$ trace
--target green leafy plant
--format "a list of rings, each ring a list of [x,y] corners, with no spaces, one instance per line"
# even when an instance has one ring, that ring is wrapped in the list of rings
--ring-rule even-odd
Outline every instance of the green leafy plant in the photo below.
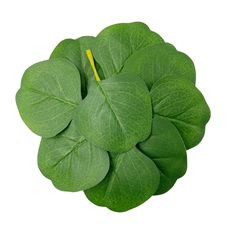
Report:
[[[210,110],[202,94],[195,86],[196,75],[194,65],[191,59],[183,53],[176,50],[174,46],[166,42],[156,33],[152,31],[144,23],[136,22],[112,25],[100,32],[97,37],[88,36],[75,39],[66,39],[59,43],[53,51],[49,60],[32,65],[24,73],[20,88],[16,95],[16,102],[22,119],[31,130],[42,137],[38,155],[38,166],[43,175],[52,181],[53,185],[60,190],[73,192],[83,190],[88,199],[97,205],[106,207],[114,211],[121,212],[134,208],[143,203],[152,196],[162,194],[171,189],[179,178],[185,174],[187,169],[187,155],[186,150],[196,146],[203,138],[206,125],[210,118]]]

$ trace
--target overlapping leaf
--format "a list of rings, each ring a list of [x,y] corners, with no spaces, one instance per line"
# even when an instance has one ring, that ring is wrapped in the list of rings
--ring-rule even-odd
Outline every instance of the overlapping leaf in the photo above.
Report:
[[[187,149],[191,148],[195,146],[200,142],[204,135],[205,130],[205,126],[210,118],[210,110],[202,94],[194,85],[191,81],[180,78],[171,77],[167,77],[156,81],[153,86],[150,93],[152,98],[153,108],[154,113],[160,116],[168,118],[177,128],[184,141],[185,145]]]
[[[91,67],[85,53],[86,49],[94,47],[93,46],[95,38],[91,36],[85,36],[75,40],[71,39],[66,39],[60,42],[53,51],[50,57],[51,59],[58,58],[63,58],[67,59],[75,65],[78,69],[80,73],[81,77],[81,84],[82,96],[85,97],[87,93],[87,88],[89,84],[90,83],[94,82],[94,78],[90,79],[93,75],[93,73],[91,69]]]
[[[113,152],[125,152],[132,148],[139,142],[147,138],[150,133],[151,129],[152,109],[150,96],[147,88],[145,84],[142,80],[131,74],[126,73],[113,76],[113,77],[108,80],[98,81],[96,86],[89,92],[87,96],[79,106],[75,118],[77,126],[83,135],[91,142],[105,150]]]
[[[96,45],[93,49],[94,56],[96,60],[99,64],[103,70],[104,74],[106,78],[110,78],[114,74],[120,72],[126,60],[135,52],[139,50],[148,46],[163,43],[163,39],[156,33],[150,30],[146,24],[140,22],[128,23],[130,24],[123,23],[110,26],[101,31],[96,38]]]
[[[84,138],[80,133],[75,125],[73,120],[69,127],[63,132],[52,138],[43,138],[40,145],[38,157],[38,162],[39,168],[44,175],[51,180],[56,188],[65,191],[78,191],[87,189],[92,187],[99,183],[104,178],[108,171],[109,167],[109,157],[107,152],[95,146]]]
[[[153,119],[152,130],[151,134],[148,139],[141,143],[139,143],[138,147],[143,153],[154,161],[156,165],[160,172],[160,184],[155,194],[161,194],[166,192],[173,186],[177,179],[181,177],[185,174],[187,167],[187,156],[185,146],[183,141],[177,129],[168,119],[155,115]]]
[[[120,212],[121,211],[126,211],[132,208],[136,207],[144,202],[152,196],[157,190],[159,183],[160,174],[153,161],[143,154],[136,148],[134,148],[129,151],[125,153],[117,154],[111,154],[111,166],[108,174],[104,180],[99,184],[93,188],[85,191],[85,193],[89,200],[96,204],[100,206],[105,206],[112,210]]]
[[[28,127],[37,134],[44,137],[53,137],[65,128],[71,120],[77,107],[81,100],[81,93],[80,74],[74,65],[67,60],[63,59],[56,59],[54,60],[50,60],[37,63],[28,68],[25,72],[22,79],[21,87],[17,93],[16,100],[19,111],[22,118]]]
[[[166,43],[162,43],[144,48],[136,52],[125,62],[122,72],[134,73],[144,80],[150,90],[155,81],[159,80],[168,76],[175,76],[175,78],[181,77],[189,80],[195,83],[195,70],[194,65],[192,61],[188,56],[183,53],[178,51],[171,45]]]

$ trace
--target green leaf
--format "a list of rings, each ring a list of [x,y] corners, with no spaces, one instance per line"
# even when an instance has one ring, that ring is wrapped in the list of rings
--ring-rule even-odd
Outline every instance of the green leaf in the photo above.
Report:
[[[16,100],[19,111],[22,118],[28,127],[37,134],[44,137],[50,137],[54,136],[64,129],[69,124],[76,109],[81,100],[80,74],[74,65],[67,60],[63,59],[57,59],[53,60],[50,60],[37,63],[28,68],[25,72],[22,79],[21,86],[16,96]]]
[[[85,193],[88,199],[95,204],[100,206],[104,206],[114,211],[121,212],[126,211],[135,207],[136,207],[144,202],[148,199],[154,194],[158,187],[159,183],[160,174],[153,161],[140,152],[136,147],[126,153],[118,154],[111,156],[111,166],[108,174],[102,182],[93,188],[86,190]]]
[[[73,121],[72,121],[69,127],[64,131],[58,135],[52,138],[43,138],[41,142],[38,157],[38,164],[42,174],[51,180],[56,188],[65,191],[78,191],[90,188],[96,185],[104,178],[108,171],[109,167],[109,158],[108,153],[88,142],[79,132]]]
[[[135,22],[133,23],[126,23],[116,24],[108,27],[101,31],[96,38],[96,46],[93,51],[95,59],[100,65],[102,68],[106,79],[115,74],[120,72],[125,62],[134,52],[150,45],[158,44],[163,42],[163,39],[157,34],[149,29],[148,26],[143,23],[139,22]]]
[[[89,92],[87,96],[80,104],[75,117],[77,126],[86,139],[105,150],[113,152],[124,152],[134,147],[137,143],[146,139],[151,131],[152,108],[150,96],[147,88],[144,82],[135,76],[126,73],[113,76],[113,77],[108,80],[104,80],[97,82],[97,86],[94,86]]]
[[[155,115],[153,119],[152,128],[152,132],[148,139],[141,143],[139,143],[138,147],[144,154],[152,159],[155,163],[160,172],[160,184],[155,194],[161,194],[166,192],[173,186],[177,179],[181,177],[185,174],[187,167],[187,156],[185,146],[183,141],[178,131],[174,125],[166,118]]]
[[[210,110],[202,94],[194,85],[191,81],[180,78],[167,77],[156,81],[153,86],[150,93],[152,98],[153,108],[154,113],[167,118],[174,124],[179,131],[184,141],[186,148],[189,149],[195,146],[200,142],[204,135],[205,127],[210,118]]]
[[[180,76],[190,80],[195,84],[195,80],[196,74],[194,65],[192,61],[188,56],[183,53],[178,51],[170,44],[163,43],[152,46],[147,47],[134,53],[133,55],[129,57],[125,63],[122,71],[125,72],[134,73],[144,80],[150,90],[155,81],[165,77],[174,75],[178,78]]]
[[[87,59],[85,51],[89,48],[93,47],[94,42],[95,38],[91,36],[85,36],[75,40],[71,39],[66,39],[60,42],[53,51],[50,57],[51,59],[58,58],[63,58],[67,59],[75,65],[78,69],[80,73],[81,77],[81,81],[82,93],[83,97],[85,97],[87,93],[87,86],[89,86],[89,83],[95,81],[90,79],[93,75],[90,65]],[[102,71],[99,72],[102,73]]]

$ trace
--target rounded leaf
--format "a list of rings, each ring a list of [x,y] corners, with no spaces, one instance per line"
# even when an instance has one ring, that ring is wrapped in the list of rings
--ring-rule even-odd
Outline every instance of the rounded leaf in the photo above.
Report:
[[[102,149],[113,152],[125,152],[134,147],[137,143],[146,139],[151,131],[152,109],[150,96],[147,88],[144,82],[140,79],[130,74],[121,74],[113,76],[111,79],[97,82],[97,86],[90,90],[87,96],[80,104],[75,116],[76,123],[81,133],[88,140]]]
[[[165,117],[174,124],[180,133],[187,149],[189,149],[195,146],[200,142],[204,135],[205,127],[210,118],[210,110],[202,94],[194,85],[191,81],[181,78],[166,77],[164,79],[156,81],[153,86],[150,93],[152,98],[153,108],[154,113],[160,116]]]
[[[158,44],[163,42],[163,39],[156,33],[150,30],[147,25],[141,22],[134,22],[132,23],[123,23],[112,25],[106,28],[100,32],[96,38],[95,46],[93,52],[95,58],[103,70],[106,79],[116,73],[120,72],[125,62],[134,52],[150,45]]]
[[[195,80],[196,74],[194,65],[191,59],[185,54],[176,50],[172,45],[166,43],[162,43],[144,48],[136,52],[131,56],[126,61],[122,70],[124,72],[134,73],[144,80],[150,90],[155,81],[173,75],[177,78],[180,76],[191,81],[195,84]]]
[[[85,51],[89,48],[92,48],[94,43],[95,38],[91,36],[85,36],[75,40],[73,39],[66,39],[60,42],[55,48],[52,53],[50,57],[51,59],[60,58],[68,59],[71,62],[77,67],[80,73],[81,77],[82,96],[85,97],[87,93],[87,87],[91,81],[95,81],[90,79],[93,74],[90,65],[87,59]]]
[[[16,102],[21,116],[23,120],[30,129],[37,134],[44,137],[53,137],[65,128],[71,120],[77,107],[81,100],[80,74],[74,65],[67,60],[63,59],[55,59],[37,63],[28,68],[25,72],[22,79],[21,87],[16,95]]]
[[[159,183],[160,174],[153,161],[140,152],[137,148],[132,148],[129,152],[120,154],[112,155],[111,158],[111,166],[108,174],[102,182],[93,188],[89,189],[85,191],[87,198],[95,204],[100,206],[104,206],[114,211],[121,212],[126,211],[135,207],[136,207],[144,202],[148,199],[154,194],[158,187]]]
[[[79,132],[73,121],[72,122],[69,127],[64,131],[58,135],[52,138],[43,138],[40,145],[38,156],[38,164],[42,174],[51,180],[56,188],[65,191],[78,191],[90,188],[96,185],[104,178],[108,171],[109,167],[109,157],[107,152],[100,149],[87,141]]]
[[[185,173],[187,169],[187,158],[186,149],[183,141],[177,129],[168,119],[155,115],[153,119],[152,132],[148,139],[141,143],[139,143],[138,147],[144,154],[152,159],[156,165],[160,172],[160,183],[158,188],[155,194],[161,194],[167,192],[174,184],[178,178],[182,177]]]

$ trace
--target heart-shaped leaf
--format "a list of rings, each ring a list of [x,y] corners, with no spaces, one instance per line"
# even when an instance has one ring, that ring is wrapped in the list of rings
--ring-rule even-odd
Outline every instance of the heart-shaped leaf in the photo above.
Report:
[[[150,45],[158,44],[163,42],[163,39],[156,33],[150,30],[146,24],[140,22],[128,23],[130,24],[125,23],[117,24],[110,26],[101,31],[96,38],[95,47],[93,48],[93,52],[95,59],[99,64],[102,68],[106,79],[119,72],[122,68],[125,62],[134,52]]]
[[[185,174],[187,167],[187,156],[185,146],[183,141],[178,131],[174,125],[166,118],[155,115],[153,119],[152,132],[148,139],[141,143],[139,143],[138,147],[144,154],[152,159],[155,163],[160,172],[160,184],[155,194],[161,194],[166,192],[173,186],[177,179],[181,177]]]
[[[64,191],[76,191],[88,189],[96,185],[104,178],[108,171],[109,167],[109,158],[108,153],[88,142],[79,132],[73,121],[72,121],[69,127],[64,131],[58,135],[52,138],[43,138],[41,142],[38,157],[38,164],[42,174],[51,180],[55,186],[57,188]]]
[[[190,80],[195,84],[195,69],[194,65],[192,61],[188,56],[183,53],[178,51],[171,45],[166,43],[162,43],[144,48],[136,52],[131,56],[127,60],[124,65],[122,71],[136,74],[144,80],[150,90],[155,81],[165,77],[174,75],[177,79],[180,76]]]
[[[80,75],[76,67],[66,59],[55,59],[37,63],[28,68],[25,72],[22,79],[21,87],[17,93],[16,98],[17,105],[21,116],[23,120],[30,129],[37,134],[44,137],[53,137],[65,128],[69,124],[76,109],[81,100],[81,94]]]
[[[113,76],[113,77],[107,80],[98,81],[96,86],[93,87],[89,92],[86,98],[81,102],[75,115],[76,123],[80,131],[86,138],[86,139],[105,150],[113,152],[123,152],[127,151],[133,147],[139,142],[147,138],[150,133],[151,129],[152,109],[150,96],[147,88],[144,82],[135,76],[126,73]]]
[[[100,206],[104,206],[114,211],[122,212],[130,209],[136,207],[144,202],[148,199],[155,193],[157,189],[159,184],[160,174],[153,161],[140,152],[136,147],[126,153],[118,154],[113,154],[110,159],[111,161],[111,166],[108,174],[102,182],[93,188],[86,190],[85,193],[89,200],[95,204]]]
[[[167,118],[176,126],[180,133],[184,141],[186,148],[189,149],[195,146],[200,142],[203,137],[205,130],[205,126],[210,118],[210,110],[202,94],[194,85],[191,81],[181,78],[168,77],[156,81],[153,86],[150,93],[152,98],[153,108],[154,113]]]

